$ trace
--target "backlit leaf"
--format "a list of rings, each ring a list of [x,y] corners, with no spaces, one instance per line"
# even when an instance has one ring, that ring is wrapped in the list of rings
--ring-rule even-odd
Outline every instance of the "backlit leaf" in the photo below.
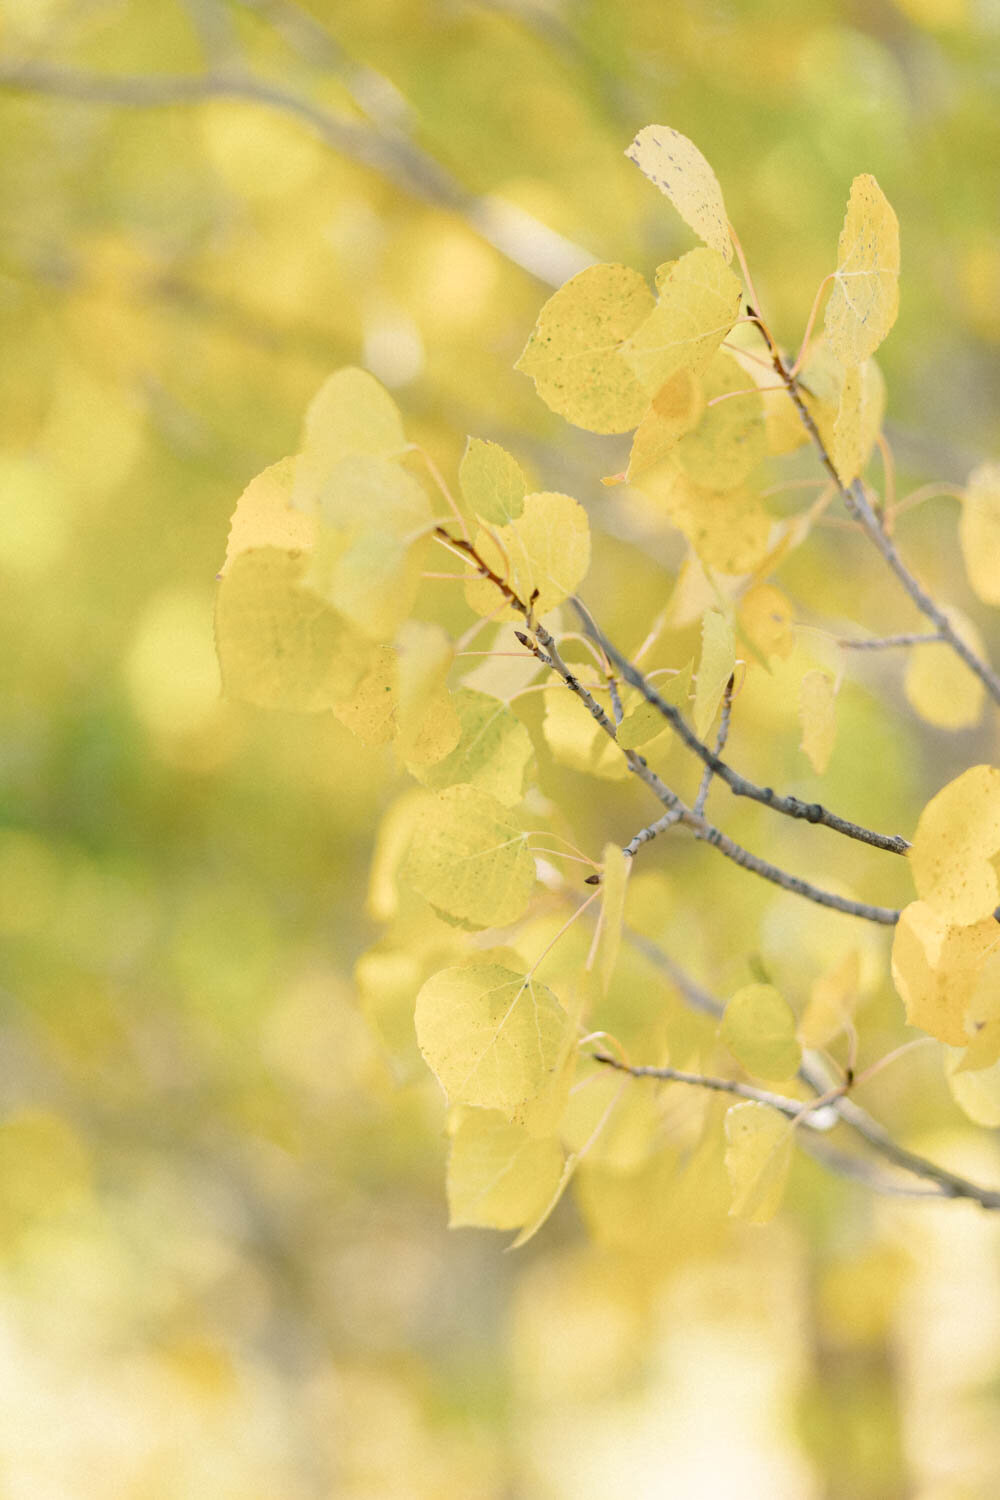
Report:
[[[673,450],[681,437],[696,425],[704,409],[704,393],[700,383],[689,369],[680,369],[666,381],[654,397],[634,435],[625,477],[630,484],[637,476],[659,462]]]
[[[309,512],[318,507],[329,476],[339,462],[350,455],[371,455],[388,458],[402,453],[407,445],[401,417],[395,402],[374,376],[360,368],[346,367],[336,372],[325,381],[307,409],[304,426],[302,450],[296,462],[292,502],[297,509]]]
[[[532,335],[515,367],[533,377],[539,396],[550,408],[574,424],[594,432],[617,433],[632,429],[640,420],[649,401],[631,366],[621,357],[621,344],[641,325],[653,306],[653,296],[641,274],[623,265],[603,264],[586,268],[558,290],[542,308]]]
[[[828,1046],[851,1021],[859,999],[860,961],[858,950],[853,948],[845,957],[813,983],[809,999],[798,1028],[798,1037],[805,1048],[820,1048]]]
[[[306,558],[272,548],[263,548],[238,555],[219,586],[216,610],[216,641],[225,696],[265,708],[310,712],[329,710],[351,695],[370,665],[370,646],[355,635],[336,612],[302,584]]]
[[[366,745],[373,746],[390,742],[395,737],[398,684],[397,654],[394,648],[382,644],[374,647],[369,668],[350,695],[336,703],[333,710],[337,718]]]
[[[526,496],[522,516],[496,531],[496,539],[485,530],[477,535],[475,545],[484,562],[509,582],[520,599],[528,605],[537,590],[533,608],[537,617],[543,616],[577,590],[590,564],[590,532],[586,513],[578,501],[563,493],[541,492]],[[472,609],[483,615],[494,614],[504,603],[496,584],[481,578],[468,581],[465,586],[466,599]]]
[[[849,367],[845,374],[833,431],[832,458],[841,480],[847,485],[864,469],[881,429],[885,408],[885,384],[877,364],[871,359],[859,365]]]
[[[904,1003],[908,1023],[918,1027],[950,1046],[964,1046],[970,1039],[971,1029],[967,1022],[970,1004],[976,991],[979,974],[1000,940],[1000,925],[990,916],[963,926],[951,924],[925,901],[914,901],[904,908],[894,933],[891,965],[894,984]]]
[[[970,727],[980,721],[986,691],[981,679],[968,668],[945,642],[932,642],[909,647],[903,688],[909,703],[924,720],[940,728],[954,730]],[[981,657],[986,654],[983,640],[974,624],[957,609],[949,607],[945,612],[952,626],[963,641]]]
[[[899,234],[896,216],[873,176],[864,173],[853,182],[838,249],[838,262],[833,289],[826,308],[825,329],[832,349],[845,366],[856,365],[870,357],[894,325],[898,309]]]
[[[450,1227],[476,1226],[507,1230],[527,1224],[544,1209],[558,1185],[563,1169],[564,1153],[555,1138],[535,1138],[494,1110],[458,1108],[449,1122],[450,1146],[446,1180]]]
[[[709,246],[718,252],[728,261],[732,260],[733,248],[721,189],[712,168],[693,142],[671,127],[650,124],[639,132],[625,153],[639,168],[670,200],[689,227]]]
[[[576,770],[610,780],[625,780],[630,774],[627,762],[617,745],[596,722],[579,697],[561,683],[553,683],[551,690],[545,692],[545,718],[543,724],[544,739],[555,760]]]
[[[699,738],[704,739],[717,713],[727,684],[735,666],[735,645],[732,623],[716,610],[709,610],[702,619],[702,649],[696,681],[693,711],[694,729]]]
[[[264,470],[251,481],[240,497],[231,520],[225,559],[220,576],[226,573],[235,557],[245,551],[263,547],[269,547],[292,552],[308,551],[314,540],[316,525],[314,518],[292,508],[291,500],[296,464],[295,458],[286,458]]]
[[[453,750],[433,765],[411,767],[414,775],[428,787],[438,790],[459,783],[467,783],[490,793],[506,806],[512,806],[521,801],[525,772],[533,754],[531,739],[526,728],[506,704],[489,695],[461,687],[451,695],[451,704],[459,719],[460,737]]]
[[[725,351],[717,351],[700,378],[704,405],[699,422],[679,440],[676,447],[676,461],[689,479],[702,488],[714,491],[726,491],[738,486],[764,457],[767,450],[762,399],[733,356]]]
[[[453,646],[443,629],[428,622],[410,620],[403,625],[397,639],[398,706],[396,715],[398,752],[402,760],[419,765],[436,764],[456,746],[460,733],[460,724],[445,683],[454,657]]]
[[[726,1142],[725,1164],[732,1191],[730,1214],[758,1225],[766,1224],[773,1218],[782,1201],[793,1155],[794,1135],[790,1121],[769,1106],[749,1100],[728,1109],[725,1119]]]
[[[757,495],[742,487],[719,492],[703,489],[688,478],[674,459],[670,459],[647,471],[635,486],[648,501],[651,510],[661,515],[685,535],[704,566],[729,574],[739,574],[753,571],[767,554],[771,530],[771,519]]]
[[[966,1115],[976,1123],[992,1130],[1000,1127],[1000,1061],[987,1068],[969,1071],[961,1068],[961,1055],[955,1052],[947,1059],[945,1073],[949,1088],[956,1102]]]
[[[1000,887],[996,865],[1000,849],[1000,769],[981,764],[966,771],[943,788],[923,809],[908,856],[917,892],[944,920],[957,925],[969,925],[990,915],[1000,902]]]
[[[817,774],[823,774],[827,769],[836,738],[835,688],[833,680],[828,673],[812,669],[804,675],[800,687],[799,712],[802,731],[801,746]]]
[[[979,467],[970,475],[962,508],[959,532],[964,561],[970,584],[979,598],[989,604],[1000,606],[1000,464],[987,464]]]
[[[493,525],[504,526],[522,514],[527,486],[524,474],[516,460],[498,444],[470,437],[459,468],[459,480],[462,493],[468,507],[484,521]]]
[[[647,744],[664,732],[670,732],[669,722],[655,705],[643,698],[623,719],[617,730],[617,743],[623,748],[637,748]],[[694,664],[693,659],[680,671],[671,677],[657,681],[657,694],[667,703],[685,713],[689,707],[690,691]]]
[[[508,1118],[541,1093],[562,1061],[572,1022],[550,990],[532,979],[497,965],[471,964],[442,970],[425,983],[417,996],[415,1023],[420,1050],[451,1101],[500,1111]]]
[[[748,1072],[763,1079],[786,1079],[794,1076],[801,1062],[801,1050],[796,1034],[796,1016],[777,988],[767,984],[752,984],[737,991],[727,1003],[720,1027],[720,1038]]]
[[[417,817],[413,839],[400,876],[438,910],[477,927],[507,926],[524,914],[535,882],[535,865],[524,834],[507,809],[491,794],[473,786],[459,785],[425,797]]]
[[[686,368],[697,374],[704,370],[737,317],[741,295],[741,285],[717,250],[701,248],[689,252],[670,265],[661,282],[658,303],[622,347],[622,356],[644,390],[654,395],[676,371]]]

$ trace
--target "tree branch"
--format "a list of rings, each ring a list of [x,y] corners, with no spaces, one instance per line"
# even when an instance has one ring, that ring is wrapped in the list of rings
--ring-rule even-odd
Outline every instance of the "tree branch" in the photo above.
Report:
[[[903,855],[911,845],[899,835],[884,835],[837,815],[818,803],[808,803],[792,796],[783,796],[769,787],[761,787],[735,771],[695,735],[677,709],[662,698],[640,670],[608,639],[578,597],[573,596],[571,600],[585,632],[601,647],[626,680],[639,691],[666,719],[682,741],[717,776],[727,784],[733,793],[761,803],[788,817],[827,827],[845,836],[886,851]]]

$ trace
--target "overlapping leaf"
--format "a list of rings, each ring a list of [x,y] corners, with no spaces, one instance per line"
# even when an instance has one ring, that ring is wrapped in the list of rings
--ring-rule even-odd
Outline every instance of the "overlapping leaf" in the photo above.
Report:
[[[699,247],[669,265],[659,283],[659,298],[655,307],[622,346],[622,356],[643,389],[653,395],[679,370],[688,369],[697,374],[704,370],[737,317],[741,294],[740,284],[719,252]]]
[[[969,925],[991,915],[1000,902],[997,862],[1000,855],[1000,769],[981,764],[971,768],[949,783],[930,801],[922,812],[908,857],[918,894],[943,920],[956,925]]]
[[[683,219],[704,242],[728,260],[732,260],[733,250],[722,192],[714,172],[705,157],[689,139],[671,127],[650,124],[639,132],[625,153],[654,184],[668,197]]]
[[[874,177],[864,173],[853,182],[838,249],[838,262],[833,289],[826,307],[825,328],[832,349],[845,366],[857,365],[872,355],[894,325],[898,309],[898,280],[900,264],[898,221]]]
[[[527,907],[535,880],[535,865],[523,832],[508,810],[495,797],[475,786],[460,785],[425,795],[417,815],[412,841],[402,869],[402,878],[439,911],[477,927],[504,926],[517,920]]]

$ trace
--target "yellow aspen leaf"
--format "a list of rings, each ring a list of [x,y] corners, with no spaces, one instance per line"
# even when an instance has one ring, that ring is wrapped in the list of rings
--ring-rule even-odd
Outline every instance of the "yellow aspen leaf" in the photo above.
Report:
[[[650,1080],[628,1080],[605,1065],[590,1062],[574,1088],[560,1125],[560,1136],[566,1146],[577,1155],[585,1155],[588,1162],[606,1166],[617,1172],[633,1172],[642,1166],[659,1146],[658,1134],[663,1120],[655,1084]]]
[[[985,464],[970,474],[962,507],[959,532],[962,551],[970,584],[977,596],[988,604],[1000,606],[1000,464]]]
[[[509,1231],[532,1221],[547,1205],[559,1183],[565,1158],[561,1147],[555,1138],[536,1138],[495,1110],[460,1108],[454,1111],[449,1121],[450,1146],[446,1180],[450,1227],[477,1226]]]
[[[554,683],[545,695],[545,717],[543,723],[543,733],[547,746],[556,761],[573,769],[609,780],[625,780],[630,773],[627,762],[617,745],[596,722],[579,698],[561,683]]]
[[[668,197],[682,218],[700,239],[728,261],[732,260],[733,250],[722,192],[714,171],[698,148],[686,137],[671,127],[650,124],[639,132],[625,153],[636,164],[646,177]]]
[[[689,369],[680,369],[673,374],[657,392],[634,434],[625,479],[631,483],[640,474],[659,462],[672,451],[680,439],[697,424],[704,408],[704,397],[701,385]]]
[[[622,355],[643,388],[654,395],[680,368],[699,374],[705,369],[737,317],[741,295],[740,284],[718,252],[707,248],[693,250],[669,265],[659,284],[659,297],[655,307],[622,347]]]
[[[835,445],[834,437],[845,377],[845,367],[824,336],[812,342],[797,382],[805,404],[815,424],[826,449],[832,454]]]
[[[778,588],[768,584],[760,584],[748,591],[739,604],[738,617],[740,626],[750,641],[765,658],[787,659],[794,648],[795,640],[792,624],[794,613],[790,601]]]
[[[943,729],[956,730],[971,727],[979,722],[984,702],[985,690],[981,679],[964,664],[944,642],[929,642],[909,648],[903,690],[910,705],[925,721]],[[959,610],[950,606],[944,611],[957,634],[978,655],[985,656],[984,643],[975,625]]]
[[[295,458],[286,458],[271,466],[251,480],[238,501],[230,523],[225,560],[219,576],[225,575],[235,557],[248,550],[265,547],[294,552],[308,551],[315,539],[316,519],[290,507],[296,462]]]
[[[525,772],[534,752],[529,733],[507,704],[487,694],[463,687],[451,693],[451,705],[458,718],[460,732],[458,741],[451,751],[433,765],[411,765],[410,770],[425,786],[437,790],[459,783],[470,784],[491,794],[507,807],[515,805],[522,800]]]
[[[823,671],[811,670],[803,676],[800,688],[799,713],[802,732],[801,747],[817,774],[823,774],[828,767],[836,739],[835,691],[833,679]]]
[[[521,515],[527,490],[525,476],[515,458],[498,444],[470,437],[459,468],[459,481],[463,497],[468,507],[484,521],[492,525],[504,526]]]
[[[894,933],[891,966],[894,985],[904,1004],[907,1021],[952,1047],[967,1044],[972,1032],[967,1020],[981,970],[995,948],[1000,930],[992,915],[965,925],[954,925],[925,901],[917,900],[904,907]]]
[[[702,648],[696,682],[693,711],[694,730],[699,738],[704,739],[717,713],[727,684],[735,666],[735,643],[732,623],[716,610],[708,610],[702,619]]]
[[[306,558],[270,547],[239,554],[220,584],[215,617],[216,640],[224,696],[261,707],[313,713],[331,709],[352,693],[370,665],[370,645],[355,635],[335,611],[302,584]]]
[[[565,1160],[559,1180],[541,1211],[528,1223],[520,1231],[508,1248],[512,1250],[520,1249],[534,1237],[547,1221],[559,1203],[575,1173],[579,1160],[578,1156],[570,1155]]]
[[[535,616],[542,617],[578,589],[590,564],[590,532],[586,513],[580,503],[568,495],[552,492],[540,492],[526,496],[522,516],[493,533],[483,531],[476,536],[476,548],[485,563],[509,583],[523,603],[529,604],[537,591],[533,606]],[[497,587],[487,579],[473,579],[464,585],[468,606],[484,616],[496,613],[504,601]]]
[[[584,269],[563,286],[545,304],[516,368],[531,376],[541,399],[554,411],[575,425],[599,433],[621,433],[638,425],[649,400],[620,351],[622,343],[641,325],[653,306],[653,296],[643,277],[631,268],[615,264],[601,264]]]
[[[672,459],[654,467],[642,476],[636,487],[649,503],[650,509],[665,518],[685,536],[704,566],[729,574],[752,572],[767,554],[771,530],[771,519],[757,495],[742,487],[720,492],[705,489],[693,483]]]
[[[617,729],[617,743],[624,749],[637,748],[649,743],[663,733],[670,731],[669,723],[656,706],[643,699],[624,718]],[[692,658],[685,667],[671,678],[657,682],[657,694],[668,703],[684,712],[688,709],[694,663]]]
[[[350,695],[335,704],[333,710],[337,718],[366,745],[373,746],[388,743],[395,737],[398,682],[397,669],[397,655],[394,648],[384,645],[374,646],[370,667]]]
[[[476,927],[506,926],[523,916],[535,882],[535,864],[527,844],[527,836],[504,806],[490,794],[474,786],[458,785],[425,797],[417,817],[412,841],[400,877],[440,912]]]
[[[605,847],[602,860],[602,900],[596,962],[602,993],[606,995],[614,972],[620,946],[624,913],[626,884],[632,860],[625,855],[620,845],[610,842]]]
[[[726,1148],[725,1164],[732,1192],[730,1214],[757,1225],[765,1225],[775,1216],[783,1198],[793,1154],[794,1134],[790,1121],[769,1106],[753,1101],[746,1101],[731,1107],[725,1117]]]
[[[869,359],[860,365],[849,367],[845,373],[833,433],[831,453],[839,478],[848,485],[865,468],[881,428],[885,410],[885,384],[877,363]]]
[[[415,1022],[419,1049],[451,1102],[499,1111],[508,1118],[543,1091],[562,1059],[572,1022],[551,991],[531,978],[494,964],[472,964],[444,969],[427,980],[417,996]]]
[[[426,533],[432,518],[428,499],[419,482],[395,461],[368,454],[344,458],[328,473],[321,497],[321,522],[305,582],[369,637],[381,641],[392,636],[411,612],[419,584]]]
[[[898,309],[898,280],[900,264],[898,220],[874,177],[866,173],[854,179],[838,247],[838,264],[825,316],[825,331],[833,350],[845,366],[856,365],[870,357],[894,325]]]
[[[991,1066],[1000,1059],[1000,927],[994,922],[995,932],[985,958],[976,977],[975,986],[966,1011],[966,1028],[969,1039],[964,1053],[955,1071],[976,1071]]]
[[[762,398],[732,355],[719,350],[712,357],[700,380],[704,406],[699,422],[677,442],[676,461],[689,479],[702,488],[713,491],[728,491],[739,485],[764,457],[767,450]]]
[[[857,949],[852,949],[842,960],[817,979],[814,983],[798,1029],[799,1040],[805,1048],[824,1048],[852,1021],[859,997],[860,977],[860,956]]]
[[[1000,769],[981,764],[971,768],[943,788],[923,809],[908,857],[918,895],[948,922],[966,926],[990,916],[1000,902],[1000,884],[996,864],[1000,849]]]
[[[399,875],[425,802],[425,792],[411,788],[392,802],[383,816],[376,833],[366,903],[367,914],[376,922],[390,922],[398,916],[400,909]]]
[[[344,367],[326,380],[310,403],[305,416],[302,450],[297,459],[292,498],[293,507],[307,512],[317,509],[330,472],[346,457],[356,455],[391,457],[402,453],[407,445],[401,417],[395,402],[374,376],[359,367]]]
[[[801,1064],[801,1049],[796,1034],[796,1016],[777,989],[768,984],[757,983],[746,986],[735,993],[727,1003],[720,1026],[720,1037],[728,1049],[747,1071],[760,1078],[779,1080],[793,1077]]]
[[[962,1070],[961,1065],[961,1055],[957,1052],[946,1058],[945,1073],[949,1088],[956,1102],[965,1114],[976,1123],[986,1128],[993,1129],[1000,1127],[1000,1062],[978,1070]]]
[[[396,747],[401,759],[416,764],[430,764],[439,761],[456,746],[460,733],[460,723],[445,686],[454,655],[453,645],[442,627],[428,622],[410,620],[403,625],[397,638],[398,656],[397,664],[398,692]]]

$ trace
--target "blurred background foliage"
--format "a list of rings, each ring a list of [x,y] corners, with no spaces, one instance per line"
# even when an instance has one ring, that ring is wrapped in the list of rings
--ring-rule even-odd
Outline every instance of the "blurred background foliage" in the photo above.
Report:
[[[661,605],[677,553],[652,536],[640,562],[598,476],[621,466],[624,445],[567,429],[511,368],[548,290],[593,256],[651,269],[690,244],[681,223],[621,154],[640,125],[663,120],[693,137],[717,170],[772,326],[793,347],[834,252],[851,177],[872,170],[900,215],[904,250],[901,318],[882,354],[900,481],[956,480],[997,452],[1000,385],[1000,11],[995,0],[629,0],[0,0],[0,517],[2,734],[0,1152],[0,1491],[10,1497],[501,1500],[622,1495],[964,1500],[993,1495],[1000,1466],[1000,1228],[969,1206],[881,1202],[805,1164],[783,1217],[763,1231],[728,1222],[718,1159],[675,1191],[660,1162],[594,1170],[531,1248],[508,1258],[495,1234],[445,1229],[441,1099],[422,1072],[399,1087],[357,1008],[351,966],[375,934],[363,907],[373,828],[394,787],[391,767],[331,722],[264,716],[220,703],[211,628],[214,585],[234,501],[251,475],[296,447],[304,404],[337,364],[363,363],[394,391],[412,432],[452,474],[468,431],[507,443],[545,488],[568,488],[590,508],[600,553],[586,594],[611,633],[634,635]],[[885,719],[881,698],[899,688],[874,669],[869,691],[853,690],[830,783],[858,816],[894,828],[950,773],[997,752],[988,730],[952,737]],[[824,954],[826,918],[735,876],[720,898],[660,874],[671,915],[663,932],[709,983],[737,983],[756,942],[785,976],[813,975]],[[908,1137],[995,1178],[996,1154],[966,1126],[921,1052],[877,1096]],[[906,628],[879,572],[834,528],[792,571],[797,590],[823,609],[850,565],[854,619]],[[960,588],[951,500],[908,517],[906,543],[947,594]],[[609,827],[582,779],[577,836],[600,848]],[[866,806],[871,758],[892,770],[893,806]],[[774,857],[811,846],[742,812]],[[870,1032],[899,1026],[899,1002],[883,988],[870,1001]],[[855,854],[823,845],[823,872],[844,875]],[[652,992],[652,979],[632,974],[623,1012]],[[755,772],[751,733],[733,754]]]

